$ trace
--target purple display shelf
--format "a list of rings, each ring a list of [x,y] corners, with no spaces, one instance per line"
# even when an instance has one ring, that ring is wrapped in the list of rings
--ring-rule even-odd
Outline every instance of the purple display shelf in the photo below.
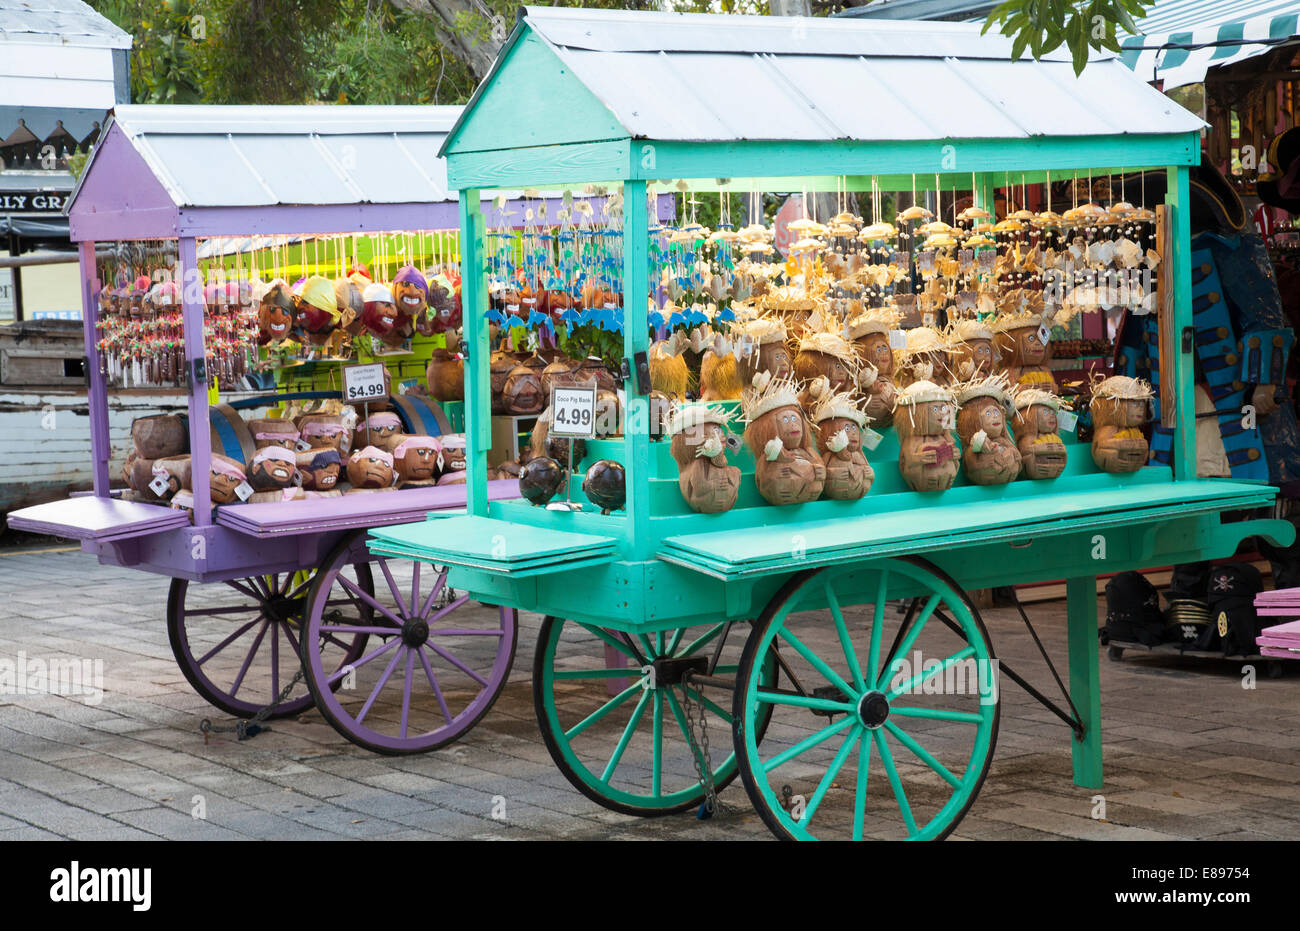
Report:
[[[108,543],[162,532],[189,524],[188,512],[157,505],[91,496],[79,496],[13,511],[7,515],[8,526],[23,531],[99,543]]]
[[[422,521],[429,512],[464,507],[466,503],[466,484],[413,488],[314,500],[232,505],[217,508],[216,525],[234,529],[253,537],[265,539],[323,531],[363,529]],[[488,481],[488,496],[492,500],[520,497],[518,480]]]

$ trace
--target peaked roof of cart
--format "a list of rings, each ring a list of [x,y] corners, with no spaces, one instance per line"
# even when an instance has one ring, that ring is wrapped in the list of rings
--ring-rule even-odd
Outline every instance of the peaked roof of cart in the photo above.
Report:
[[[444,166],[435,153],[459,115],[461,107],[239,106],[166,106],[126,105],[115,108],[105,133],[105,143],[98,147],[82,178],[89,178],[96,160],[115,134],[134,149],[177,207],[252,206],[440,201],[449,199]]]
[[[456,195],[448,187],[445,163],[436,153],[461,112],[461,107],[407,106],[123,106],[117,107],[67,205],[75,240],[77,226],[100,226],[95,235],[104,235],[108,215],[116,215],[124,227],[135,228],[140,236],[273,231],[274,212],[307,207],[319,209],[453,204]],[[237,229],[201,225],[187,230],[187,222],[206,212],[210,219],[222,210],[223,224],[240,212],[263,211],[257,222]],[[294,232],[313,231],[304,225]]]
[[[981,35],[977,24],[611,11],[526,6],[494,65],[447,138],[443,154],[616,138],[693,142],[990,139],[1178,134],[1200,130],[1202,121],[1135,77],[1114,55],[1097,55],[1077,78],[1065,52],[1011,62],[1009,40],[998,34]],[[560,120],[561,106],[571,111],[569,119]]]

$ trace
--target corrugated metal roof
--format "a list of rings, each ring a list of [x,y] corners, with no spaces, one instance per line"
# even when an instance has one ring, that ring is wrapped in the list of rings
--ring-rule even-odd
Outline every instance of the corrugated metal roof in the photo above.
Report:
[[[90,46],[128,50],[132,45],[132,37],[80,0],[0,0],[0,40]]]
[[[571,70],[634,137],[665,140],[718,141],[746,139],[828,140],[833,139],[890,140],[1115,135],[1125,133],[1182,133],[1201,129],[1203,122],[1142,82],[1112,56],[1095,59],[1078,78],[1064,55],[1047,56],[1043,61],[1010,62],[1010,41],[974,24],[603,11],[568,8],[526,7],[524,23],[551,45]]]
[[[461,107],[398,107],[308,106],[242,107],[184,106],[119,106],[112,117],[178,207],[421,203],[455,200],[447,185],[445,163],[436,156],[444,138],[460,114]]]

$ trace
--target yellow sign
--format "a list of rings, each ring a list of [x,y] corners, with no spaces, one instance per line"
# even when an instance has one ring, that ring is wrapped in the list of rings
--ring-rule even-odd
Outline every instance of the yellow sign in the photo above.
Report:
[[[1217,628],[1218,632],[1221,637],[1226,637],[1228,630],[1228,620],[1226,612],[1220,612],[1217,619]]]
[[[209,406],[216,406],[219,402],[219,387],[217,377],[213,375],[210,388],[208,394],[208,402]]]

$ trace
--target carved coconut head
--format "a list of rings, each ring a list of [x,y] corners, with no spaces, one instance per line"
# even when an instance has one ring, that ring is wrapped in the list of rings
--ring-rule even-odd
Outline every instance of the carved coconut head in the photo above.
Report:
[[[381,338],[388,335],[396,324],[398,316],[391,289],[382,283],[372,283],[367,285],[362,293],[363,299],[362,324],[370,333]]]
[[[990,396],[979,396],[963,403],[958,414],[958,431],[964,442],[968,441],[976,433],[982,430],[991,438],[1006,436],[1006,414],[1002,404],[998,399]]]
[[[310,459],[300,469],[303,475],[303,487],[310,490],[326,491],[335,489],[340,479],[343,468],[342,458],[337,449],[329,448],[310,452]]]
[[[211,460],[209,481],[211,498],[214,504],[228,504],[238,500],[237,487],[246,480],[244,468],[240,463],[233,459],[214,453]]]
[[[281,489],[294,485],[297,474],[295,454],[279,446],[267,446],[257,451],[250,463],[248,470],[248,481],[255,490],[261,491]]]
[[[262,337],[276,344],[290,335],[295,310],[293,296],[282,282],[272,286],[260,302],[258,314],[259,330]]]
[[[368,446],[352,454],[348,462],[347,474],[352,486],[359,488],[385,488],[393,485],[394,473],[392,455],[374,446]]]
[[[858,423],[854,419],[838,417],[830,417],[817,423],[821,448],[826,449],[830,440],[842,431],[848,442],[844,452],[856,452],[862,450],[862,433]]]
[[[403,481],[425,481],[436,477],[438,458],[441,448],[436,439],[428,436],[409,436],[396,446],[393,453],[398,475]]]
[[[894,374],[894,355],[889,345],[887,333],[872,332],[855,340],[855,345],[859,359],[864,363],[874,365],[878,372],[878,377],[887,378]]]
[[[409,318],[414,318],[426,310],[428,301],[427,282],[423,275],[412,265],[408,265],[399,270],[392,283],[392,292],[395,305],[402,314]]]

